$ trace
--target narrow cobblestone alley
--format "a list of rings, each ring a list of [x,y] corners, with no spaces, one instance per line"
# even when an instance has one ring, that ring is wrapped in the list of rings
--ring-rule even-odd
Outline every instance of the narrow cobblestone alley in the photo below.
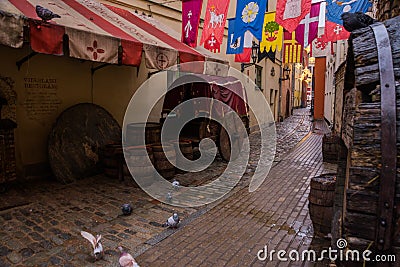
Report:
[[[311,123],[308,109],[299,109],[294,111],[294,115],[283,122],[277,124],[277,155],[272,169],[266,180],[256,192],[249,193],[247,186],[255,165],[254,157],[259,154],[258,141],[255,133],[251,135],[251,153],[248,171],[233,192],[220,201],[200,208],[177,208],[155,201],[135,186],[132,180],[126,180],[124,184],[100,175],[68,185],[62,185],[52,181],[36,181],[12,187],[1,195],[0,222],[3,226],[0,232],[0,266],[117,266],[118,254],[116,248],[120,244],[136,257],[141,266],[211,266],[262,265],[266,262],[258,262],[255,258],[257,251],[268,245],[268,249],[305,249],[311,244],[313,233],[307,205],[310,178],[324,172],[332,172],[335,166],[331,164],[322,163],[321,142],[324,122],[315,123],[311,134]],[[90,246],[79,234],[80,229],[102,234],[105,256],[103,260],[93,263]],[[225,163],[218,158],[209,169],[195,175],[182,174],[176,177],[182,181],[202,183],[225,168]],[[182,217],[182,224],[177,231],[159,227],[174,210]],[[130,202],[134,208],[131,216],[121,216],[121,204]]]
[[[314,128],[314,132],[306,137],[277,164],[273,167],[262,186],[255,192],[251,193],[245,187],[212,209],[200,218],[150,249],[138,257],[138,261],[147,266],[247,266],[308,266],[314,263],[292,262],[262,262],[257,259],[257,252],[267,244],[269,250],[296,250],[300,252],[310,247],[313,237],[312,223],[308,213],[308,203],[309,183],[311,178],[322,173],[335,172],[335,165],[322,163],[321,144],[324,123],[320,122]]]

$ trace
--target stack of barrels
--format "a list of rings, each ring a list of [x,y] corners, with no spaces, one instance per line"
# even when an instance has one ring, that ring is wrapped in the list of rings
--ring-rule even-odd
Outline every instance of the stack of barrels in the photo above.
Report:
[[[182,166],[183,165],[183,161],[185,157],[188,160],[193,160],[194,156],[193,155],[192,141],[183,139],[178,142],[173,143],[176,153],[176,161],[178,166]],[[183,173],[185,171],[176,167],[176,171],[179,173]],[[179,151],[181,152],[184,158],[179,155]]]
[[[130,173],[124,160],[123,152],[121,143],[113,143],[105,145],[102,149],[101,147],[100,151],[99,156],[105,175],[112,178],[117,178],[122,179],[125,177],[130,177]]]
[[[183,172],[175,167],[176,163],[182,164],[182,157],[176,152],[180,151],[186,159],[193,160],[192,140],[181,140],[178,142],[171,142],[165,145],[161,145],[161,126],[157,123],[132,123],[127,125],[124,148],[121,143],[117,144],[109,144],[101,149],[100,157],[104,172],[107,176],[115,178],[131,177],[129,170],[130,169],[134,175],[140,177],[141,185],[150,185],[153,180],[154,174],[154,167],[158,173],[166,179],[172,179],[177,171]],[[150,158],[151,165],[149,165],[149,161],[145,159]],[[145,141],[145,145],[143,147],[143,137]],[[125,149],[125,158],[122,150]]]

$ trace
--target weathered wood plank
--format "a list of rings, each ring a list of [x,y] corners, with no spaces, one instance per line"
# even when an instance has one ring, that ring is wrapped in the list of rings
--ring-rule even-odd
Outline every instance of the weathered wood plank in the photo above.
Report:
[[[353,212],[361,213],[365,214],[376,215],[377,213],[377,206],[378,196],[375,192],[363,190],[364,191],[358,190],[353,190],[349,189],[348,191],[347,189],[347,210]]]
[[[376,216],[356,213],[351,212],[347,212],[344,222],[344,227],[346,234],[360,238],[371,240],[375,240],[376,220]]]
[[[349,68],[354,67],[355,79],[355,85],[358,87],[375,83],[379,83],[379,76],[378,57],[376,44],[374,35],[372,29],[368,27],[352,32],[352,36],[349,40],[349,48],[353,57],[349,57],[352,62],[349,62]],[[395,17],[384,22],[389,35],[393,58],[395,77],[399,79],[400,77],[400,31],[398,30],[400,27],[400,17]]]

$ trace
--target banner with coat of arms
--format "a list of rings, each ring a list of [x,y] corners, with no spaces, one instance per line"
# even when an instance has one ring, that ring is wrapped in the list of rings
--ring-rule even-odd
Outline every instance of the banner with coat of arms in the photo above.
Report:
[[[212,51],[220,51],[220,45],[222,44],[224,33],[227,14],[228,9],[230,0],[208,0],[201,39],[200,41],[200,45],[204,45],[205,48]]]
[[[239,37],[235,40],[233,40],[234,30],[235,18],[230,18],[232,19],[228,19],[228,38],[227,45],[226,54],[239,54],[243,52],[243,48],[244,40],[243,36]]]
[[[234,38],[235,39],[241,36],[244,36],[245,31],[250,31],[254,36],[258,40],[262,40],[262,29],[266,8],[267,0],[237,0],[236,16],[237,20],[235,21]]]
[[[326,57],[330,55],[331,53],[331,42],[328,42],[325,40],[320,36],[312,41],[312,43],[311,56],[316,58],[321,57]]]
[[[181,38],[182,42],[192,47],[196,47],[197,43],[198,31],[203,0],[182,0],[182,36]]]
[[[275,22],[275,12],[267,12],[265,15],[264,20],[262,37],[262,41],[260,43],[260,51],[262,52],[266,50],[266,51],[270,51],[275,52],[277,48],[280,52],[282,48],[283,28],[279,24]]]
[[[302,45],[297,42],[295,38],[295,32],[290,33],[286,31],[284,33],[284,46],[283,63],[301,63],[302,61],[303,49]]]
[[[310,12],[311,6],[311,0],[278,0],[276,8],[276,22],[282,26],[286,30],[289,32],[293,32],[299,24],[302,19]]]

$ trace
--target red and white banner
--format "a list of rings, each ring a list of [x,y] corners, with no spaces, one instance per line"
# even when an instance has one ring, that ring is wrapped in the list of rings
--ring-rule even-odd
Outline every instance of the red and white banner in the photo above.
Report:
[[[314,39],[312,43],[311,56],[316,58],[319,57],[325,57],[330,55],[331,53],[331,42],[327,42],[322,38],[324,37],[319,37],[315,39]]]
[[[108,36],[102,36],[72,28],[67,28],[66,33],[69,38],[69,48],[71,57],[93,61],[102,62],[106,62],[116,64],[118,63],[118,52],[119,40],[115,38]]]
[[[251,59],[252,47],[253,38],[253,34],[251,32],[247,31],[246,31],[244,35],[244,39],[243,52],[239,54],[235,54],[235,62],[249,63]]]
[[[220,51],[220,45],[222,44],[227,16],[228,9],[230,0],[208,0],[204,22],[204,24],[201,38],[200,45],[204,45],[204,47],[212,51]],[[211,39],[212,43],[208,43]]]
[[[276,8],[276,22],[289,32],[293,32],[299,24],[302,19],[306,16],[306,14],[310,12],[311,6],[311,0],[278,0]]]
[[[327,42],[332,41],[330,42],[335,42],[339,40],[344,40],[349,38],[350,34],[350,32],[346,31],[342,25],[334,23],[335,22],[326,21],[325,33],[323,37],[323,39]]]

